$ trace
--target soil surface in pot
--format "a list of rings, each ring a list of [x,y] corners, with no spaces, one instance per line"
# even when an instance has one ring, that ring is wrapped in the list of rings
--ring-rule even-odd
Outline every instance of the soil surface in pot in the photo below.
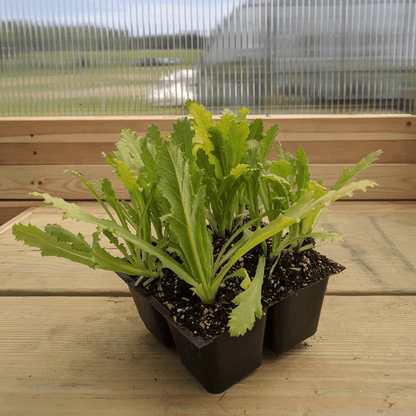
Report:
[[[231,302],[242,290],[240,285],[242,278],[230,278],[221,284],[216,302],[212,304],[203,304],[197,296],[190,290],[188,285],[169,270],[165,270],[165,275],[161,278],[146,285],[146,293],[153,296],[169,309],[175,321],[191,330],[194,334],[209,339],[227,331],[227,325],[231,311],[236,306]],[[315,282],[325,279],[329,275],[338,273],[344,269],[341,265],[329,259],[312,248],[304,251],[283,252],[271,276],[268,274],[274,262],[267,261],[262,290],[262,302],[264,307],[274,304],[291,293],[299,290]],[[255,247],[243,257],[229,273],[240,267],[244,267],[252,279],[254,277],[258,261],[262,254],[262,249]],[[218,253],[224,244],[225,240],[214,236],[214,253]],[[312,239],[303,244],[316,244]]]

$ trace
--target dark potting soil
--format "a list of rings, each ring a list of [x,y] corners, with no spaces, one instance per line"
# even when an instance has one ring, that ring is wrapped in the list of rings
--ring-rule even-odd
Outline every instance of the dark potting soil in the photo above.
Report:
[[[166,269],[163,277],[150,283],[146,287],[146,293],[153,296],[169,309],[175,321],[191,330],[195,334],[207,339],[211,338],[227,331],[229,315],[235,306],[232,302],[236,295],[243,291],[240,285],[242,278],[234,277],[228,279],[221,284],[216,301],[212,304],[203,304],[198,297],[190,290],[189,285],[181,280],[172,272]],[[272,275],[268,275],[273,263],[267,260],[262,289],[262,301],[263,307],[271,305],[291,294],[311,284],[324,279],[331,274],[336,274],[343,270],[342,266],[316,251],[313,247],[303,251],[283,252],[274,270]],[[263,253],[261,247],[255,247],[243,257],[241,261],[237,263],[230,273],[240,267],[244,267],[252,279],[255,275],[258,260]],[[214,253],[219,251],[225,242],[224,239],[214,237]],[[316,244],[310,239],[303,244]]]

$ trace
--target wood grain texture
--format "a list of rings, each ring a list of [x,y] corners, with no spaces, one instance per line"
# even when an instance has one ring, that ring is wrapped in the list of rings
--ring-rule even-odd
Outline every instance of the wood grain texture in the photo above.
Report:
[[[346,200],[342,199],[335,202],[330,206],[330,213],[354,213],[358,214],[367,213],[367,214],[394,213],[398,214],[401,213],[414,213],[416,209],[416,201],[362,201]]]
[[[350,125],[350,132],[346,126],[344,130],[335,132],[327,131],[309,132],[284,129],[281,123],[278,135],[278,140],[286,142],[329,141],[346,141],[359,142],[364,140],[376,142],[393,141],[410,141],[415,140],[416,133],[411,127],[407,127],[402,131],[392,131],[388,130],[377,132],[368,131],[362,132],[352,130],[355,125]],[[100,133],[68,133],[63,132],[59,134],[44,134],[20,136],[12,136],[0,137],[0,143],[85,143],[114,143],[120,140],[121,128],[120,131],[110,133],[106,132]],[[145,136],[147,129],[143,130],[132,130],[137,132],[138,136]],[[171,127],[163,129],[160,126],[162,132],[168,132],[172,131],[172,124]],[[412,126],[416,121],[410,122]]]
[[[317,250],[328,257],[344,265],[346,269],[342,274],[334,276],[329,280],[328,295],[349,294],[357,295],[370,294],[397,294],[410,295],[416,293],[416,203],[382,203],[339,201],[330,206],[330,210],[321,219],[316,229],[332,230],[344,236],[344,242],[318,242]],[[15,240],[10,227],[0,232],[0,296],[13,295],[50,295],[81,294],[88,295],[107,294],[128,295],[127,287],[114,273],[100,270],[92,270],[85,266],[54,257],[41,257],[37,249],[28,247]],[[73,220],[62,220],[62,212],[48,206],[35,209],[20,222],[44,228],[48,223],[57,223],[69,229],[74,233],[82,232],[90,242],[95,227]],[[84,202],[79,204],[89,212],[101,218],[105,218],[105,214],[98,204]],[[113,249],[114,256],[120,254]]]
[[[82,117],[4,118],[0,120],[0,199],[30,199],[27,194],[32,191],[46,192],[58,194],[67,199],[91,199],[90,193],[78,185],[76,179],[62,174],[64,168],[80,171],[93,181],[108,175],[109,167],[103,165],[102,151],[107,153],[113,150],[123,128],[130,128],[142,136],[153,122],[163,131],[172,131],[172,123],[177,117],[157,116],[151,117]],[[416,117],[407,115],[329,116],[303,116],[261,116],[266,129],[277,122],[280,126],[278,140],[282,142],[285,151],[295,152],[299,144],[304,147],[311,166],[311,171],[318,178],[323,178],[327,184],[332,184],[345,166],[351,166],[372,151],[382,149],[383,153],[372,169],[372,178],[381,185],[370,193],[358,195],[357,199],[416,199],[415,173],[416,135]],[[119,187],[121,199],[128,195]],[[270,159],[277,158],[274,150]]]
[[[281,141],[283,152],[289,152],[295,155],[299,145],[304,148],[307,158],[311,164],[339,164],[343,165],[354,164],[372,152],[380,149],[384,152],[375,163],[410,164],[416,164],[416,137],[415,140],[384,140],[376,141],[364,140],[353,142],[349,140],[317,141]],[[77,142],[69,143],[65,142],[19,143],[0,143],[0,165],[81,165],[85,164],[92,165],[99,165],[104,163],[102,152],[107,153],[115,151],[115,143],[105,142]],[[278,160],[278,155],[274,148],[269,155],[269,160]]]
[[[385,152],[378,163],[362,173],[359,179],[371,178],[381,186],[356,194],[356,198],[381,199],[385,201],[338,201],[317,225],[344,235],[343,243],[319,243],[317,250],[348,267],[342,274],[331,277],[317,335],[279,357],[265,350],[262,367],[221,395],[209,395],[182,366],[176,351],[165,349],[143,327],[126,286],[114,273],[91,269],[59,258],[42,258],[38,251],[15,241],[10,228],[17,221],[43,226],[49,223],[60,223],[75,232],[85,232],[89,240],[95,228],[72,220],[63,221],[59,212],[51,207],[34,208],[0,227],[0,415],[204,415],[209,414],[303,416],[339,416],[362,415],[413,416],[416,412],[416,203],[398,200],[416,200],[416,166],[415,162],[416,116],[402,115],[346,116],[262,116],[266,128],[276,123],[281,124],[278,139],[284,143],[284,151],[294,152],[299,144],[305,147],[314,179],[323,178],[326,186],[330,186],[346,167],[380,147]],[[62,172],[66,169],[81,172],[89,181],[111,176],[112,167],[102,165],[101,151],[111,151],[123,128],[130,128],[143,135],[153,121],[164,131],[170,131],[175,117],[156,117],[99,117],[1,118],[0,123],[0,217],[41,202],[27,199],[30,191],[46,192],[76,200],[91,198],[78,179]],[[80,202],[88,211],[104,219],[105,215],[97,203]],[[121,198],[129,197],[114,181]]]
[[[2,206],[0,203],[0,234],[3,225],[11,220],[16,217],[27,209],[32,204],[24,204],[16,203],[14,200],[13,203],[8,206]],[[6,201],[2,201],[0,202],[4,202]],[[25,202],[27,201],[22,201]]]
[[[119,198],[128,198],[129,196],[123,185],[118,180],[114,178],[112,166],[106,165],[42,165],[38,166],[26,165],[20,166],[0,166],[0,192],[1,198],[18,200],[19,199],[29,199],[40,200],[27,194],[31,192],[49,193],[54,196],[58,196],[67,199],[83,200],[84,199],[90,200],[94,198],[89,191],[76,176],[63,172],[66,170],[75,171],[82,174],[88,181],[92,181],[102,179],[106,177],[112,180]]]
[[[114,178],[111,167],[107,165],[43,165],[37,166],[31,165],[0,166],[0,199],[34,199],[28,193],[36,191],[41,193],[46,192],[52,195],[74,200],[93,199],[87,188],[74,176],[64,172],[64,170],[76,171],[82,174],[90,181],[101,179],[105,177]],[[416,164],[377,164],[359,174],[358,179],[371,179],[377,182],[379,186],[370,189],[365,193],[357,191],[354,195],[354,199],[364,200],[369,199],[416,199]],[[330,187],[335,183],[345,167],[351,168],[355,165],[311,164],[310,169],[312,180],[323,179],[325,186]],[[128,194],[120,182],[116,179],[112,180],[119,198],[128,198]]]
[[[354,141],[349,140],[315,141],[281,141],[283,153],[289,152],[295,156],[298,147],[302,146],[310,164],[338,164],[342,165],[355,164],[368,155],[373,152],[379,150],[383,151],[378,160],[373,163],[378,164],[412,164],[416,163],[416,136],[414,141],[398,140],[372,141],[368,140]],[[269,155],[269,160],[278,160],[278,153],[274,148]]]
[[[6,138],[24,136],[32,138],[39,135],[93,134],[101,134],[114,133],[119,135],[123,128],[128,128],[134,131],[142,132],[147,131],[148,127],[153,123],[157,124],[162,131],[169,131],[172,127],[172,122],[177,120],[178,117],[160,116],[126,116],[122,117],[112,116],[106,116],[104,117],[28,117],[4,118],[0,119],[0,137]]]
[[[401,200],[416,200],[416,165],[375,164],[363,171],[358,175],[356,180],[370,179],[375,181],[379,185],[373,188],[369,188],[366,193],[356,191],[351,199],[360,200],[374,199],[385,200],[403,199]],[[336,181],[342,173],[345,167],[351,168],[355,165],[348,165],[344,166],[338,165],[324,165],[310,165],[311,179],[316,180],[322,178],[326,187],[331,187]]]
[[[12,201],[6,200],[0,200],[0,231],[2,225],[6,222],[12,219],[22,212],[32,207],[40,206],[42,202],[38,201],[34,201],[10,200]],[[1,230],[0,233],[1,235]]]
[[[103,116],[101,117],[5,117],[0,119],[0,138],[11,139],[9,138],[26,136],[32,138],[45,135],[88,134],[105,134],[112,133],[119,134],[123,128],[129,128],[138,132],[145,132],[152,123],[157,124],[162,131],[171,131],[172,123],[182,116]],[[248,117],[249,121],[261,117],[267,129],[274,124],[279,124],[281,133],[304,133],[308,134],[321,133],[341,134],[347,133],[377,133],[381,136],[391,133],[395,134],[412,135],[416,134],[416,116],[404,114],[382,114],[378,115],[275,115],[267,116],[261,115]],[[219,116],[214,116],[213,120],[218,120]]]
[[[119,141],[121,129],[128,128],[137,132],[139,136],[145,135],[148,128],[152,123],[157,124],[162,132],[172,131],[172,124],[178,117],[159,116],[159,117],[65,117],[41,118],[0,118],[0,143],[113,143]],[[266,129],[275,124],[279,124],[279,131],[278,140],[285,142],[320,142],[345,141],[357,143],[364,141],[416,141],[416,116],[404,115],[369,115],[345,116],[305,115],[297,116],[286,116],[257,116],[263,120]],[[250,116],[250,120],[258,117]],[[213,118],[218,121],[218,116]]]
[[[342,243],[317,242],[318,251],[330,258],[335,260],[348,268],[340,275],[332,278],[328,287],[328,294],[374,294],[387,293],[416,294],[416,212],[410,213],[356,213],[352,211],[350,213],[340,212],[330,212],[324,215],[318,225],[317,229],[331,230],[342,235],[344,239]]]
[[[2,330],[0,341],[0,414],[5,415],[170,415],[197,415],[216,414],[245,415],[321,416],[380,415],[409,416],[413,414],[416,400],[416,320],[416,299],[407,297],[325,297],[318,334],[278,357],[265,350],[262,366],[239,383],[220,395],[213,395],[206,392],[181,364],[177,352],[163,347],[144,329],[131,298],[4,298],[0,304],[0,323]]]
[[[95,165],[101,165],[106,162],[102,155],[102,151],[107,154],[114,151],[115,147],[114,143],[98,142],[100,143],[69,143],[65,142],[47,143],[32,143],[0,143],[0,165]]]
[[[31,216],[32,213],[35,208],[34,206],[32,207],[23,207],[23,206],[17,208],[13,207],[7,211],[11,214],[15,208],[16,210],[16,214],[12,217],[3,222],[0,222],[0,235],[5,233],[7,231],[15,224],[22,221],[27,218]],[[0,208],[0,216],[3,211],[1,205]]]

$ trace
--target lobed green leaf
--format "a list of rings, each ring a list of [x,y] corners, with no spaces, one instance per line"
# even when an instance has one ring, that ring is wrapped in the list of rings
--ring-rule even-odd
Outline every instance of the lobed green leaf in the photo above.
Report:
[[[71,244],[67,242],[61,241],[53,235],[47,232],[43,231],[37,227],[30,224],[26,226],[22,223],[13,225],[12,232],[17,241],[23,241],[27,246],[39,248],[42,256],[52,256],[64,258],[82,264],[89,266],[91,268],[95,268],[95,265],[92,259],[92,254],[91,247],[88,253],[84,247],[80,250],[76,249],[76,245]],[[58,234],[62,237],[62,233]]]
[[[229,331],[231,336],[237,336],[244,335],[247,331],[252,329],[254,325],[256,317],[261,319],[263,314],[261,302],[261,292],[264,274],[265,262],[265,257],[261,257],[257,267],[255,276],[248,288],[234,298],[232,302],[238,306],[230,313],[230,319],[228,323]]]
[[[379,150],[369,154],[368,156],[363,158],[353,169],[345,168],[343,172],[335,184],[331,188],[331,190],[339,190],[346,185],[352,180],[354,180],[359,173],[363,170],[369,167],[374,161],[378,159],[383,150]]]

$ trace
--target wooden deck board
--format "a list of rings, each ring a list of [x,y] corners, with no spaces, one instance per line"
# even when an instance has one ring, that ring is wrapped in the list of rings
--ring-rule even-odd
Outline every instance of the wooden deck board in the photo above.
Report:
[[[416,203],[382,202],[371,203],[343,202],[334,204],[322,218],[318,227],[335,231],[344,236],[344,242],[318,242],[317,250],[347,267],[343,273],[330,279],[328,294],[401,294],[412,294],[416,292]],[[111,272],[90,269],[63,259],[51,257],[41,257],[37,249],[25,246],[20,242],[16,242],[11,232],[13,221],[0,228],[0,295],[37,294],[100,294],[129,295],[125,284]],[[63,220],[59,211],[48,206],[33,209],[29,214],[22,214],[23,222],[43,227],[48,223],[59,223],[69,228],[74,232],[86,231],[90,236],[95,228],[73,220]],[[95,203],[80,203],[84,208],[98,216],[104,217],[103,210]]]
[[[165,348],[145,329],[124,283],[111,272],[97,271],[61,259],[41,257],[38,252],[15,241],[11,233],[12,220],[0,227],[0,414],[16,416],[25,415],[203,415],[207,414],[309,416],[338,416],[363,415],[414,416],[416,407],[416,203],[394,201],[361,202],[347,201],[335,203],[321,221],[321,226],[344,234],[343,243],[319,243],[321,252],[347,266],[342,274],[331,278],[317,334],[279,357],[265,349],[262,366],[239,383],[220,395],[208,394],[182,365],[176,350]],[[43,226],[50,222],[68,223],[73,231],[92,230],[80,223],[61,220],[60,212],[48,206],[25,211],[18,217],[24,222]],[[104,216],[98,204],[89,202],[80,204],[95,215]]]
[[[409,416],[414,414],[416,399],[416,301],[414,297],[346,297],[330,296],[325,298],[319,330],[314,337],[278,357],[266,350],[262,366],[241,382],[219,395],[208,394],[180,363],[177,351],[165,348],[144,329],[131,298],[30,297],[2,298],[0,304],[0,325],[2,329],[0,340],[0,414],[5,415],[106,415],[204,415],[208,414],[305,416],[362,415],[382,415]]]

